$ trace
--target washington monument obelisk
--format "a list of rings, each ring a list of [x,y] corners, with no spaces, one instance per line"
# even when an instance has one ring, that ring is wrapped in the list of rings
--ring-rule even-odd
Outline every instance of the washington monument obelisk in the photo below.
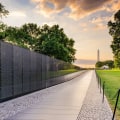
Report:
[[[98,48],[97,53],[97,62],[101,61],[100,60],[100,52]]]

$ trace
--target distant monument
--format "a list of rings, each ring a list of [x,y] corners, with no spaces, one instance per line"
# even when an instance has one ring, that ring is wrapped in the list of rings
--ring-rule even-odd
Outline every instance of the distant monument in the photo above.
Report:
[[[97,53],[97,62],[101,61],[100,60],[100,52],[98,48]]]

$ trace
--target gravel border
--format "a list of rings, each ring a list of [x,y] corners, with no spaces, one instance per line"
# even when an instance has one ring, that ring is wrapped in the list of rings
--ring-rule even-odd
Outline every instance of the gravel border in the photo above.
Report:
[[[0,120],[3,120],[14,115],[19,112],[29,107],[30,106],[39,102],[43,99],[44,99],[44,95],[45,97],[48,93],[49,95],[50,89],[49,87],[49,89],[47,88],[27,95],[11,100],[1,103],[0,104]]]

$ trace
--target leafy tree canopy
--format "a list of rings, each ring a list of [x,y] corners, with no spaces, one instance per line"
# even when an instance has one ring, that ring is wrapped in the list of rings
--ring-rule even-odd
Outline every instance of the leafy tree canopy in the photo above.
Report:
[[[109,33],[113,38],[112,44],[111,45],[112,51],[114,55],[114,63],[115,67],[119,67],[120,69],[120,61],[119,63],[120,59],[120,10],[119,10],[115,13],[114,17],[114,21],[109,21],[108,24],[109,29]]]
[[[74,58],[75,53],[75,49],[73,48],[74,44],[74,40],[73,39],[69,39],[65,33],[64,32],[62,28],[59,28],[59,25],[54,25],[51,27],[47,25],[43,25],[45,26],[42,26],[41,31],[41,35],[38,41],[37,47],[36,51],[38,51],[48,55],[52,57],[56,57],[55,58],[63,60],[67,62],[71,62],[74,61],[75,57]]]
[[[7,26],[2,23],[0,26],[0,28],[3,28],[0,31],[0,38],[6,40],[4,41],[9,41],[9,42],[25,48],[32,49],[30,50],[36,51],[40,53],[48,55],[48,56],[56,58],[70,63],[75,60],[75,51],[77,51],[73,48],[74,46],[74,41],[72,38],[68,38],[68,37],[64,32],[63,28],[60,28],[59,25],[55,25],[51,26],[46,25],[46,24],[41,27],[36,24],[32,23],[25,24],[18,28],[19,27],[15,27]]]
[[[105,65],[109,66],[109,68],[113,68],[114,66],[114,62],[111,60],[108,60],[104,61],[98,61],[95,65],[96,68],[100,68]]]
[[[74,41],[72,38],[68,38],[68,37],[64,32],[63,28],[60,28],[59,25],[47,26],[49,25],[44,25],[41,27],[36,24],[32,23],[25,24],[18,28],[19,27],[14,27],[8,26],[1,22],[0,23],[0,39],[4,39],[4,41],[11,42],[9,43],[15,44],[21,47],[27,48],[34,51],[48,55],[48,56],[56,58],[70,63],[75,60],[75,51],[77,51],[73,48],[74,46]],[[0,2],[0,16],[1,18],[4,16],[8,15],[9,11],[5,9],[5,8]]]

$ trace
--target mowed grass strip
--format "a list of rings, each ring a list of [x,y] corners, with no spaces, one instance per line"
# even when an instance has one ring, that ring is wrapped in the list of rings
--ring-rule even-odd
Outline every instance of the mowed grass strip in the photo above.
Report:
[[[71,69],[66,69],[68,70],[63,70],[55,71],[51,71],[47,73],[50,78],[57,77],[69,74],[80,71],[81,70]]]
[[[97,70],[97,74],[98,74],[102,81],[102,84],[105,80],[105,93],[112,109],[113,110],[115,105],[116,99],[117,95],[116,97],[117,93],[116,95],[117,92],[120,88],[120,70]],[[116,114],[117,120],[120,120],[120,98],[119,96],[119,100],[117,108],[117,113]]]

